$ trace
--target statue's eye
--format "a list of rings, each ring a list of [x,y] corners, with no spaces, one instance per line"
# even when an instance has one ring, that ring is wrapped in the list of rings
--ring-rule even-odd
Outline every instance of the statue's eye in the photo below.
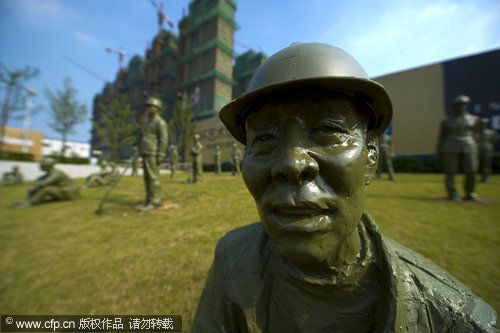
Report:
[[[269,142],[278,139],[276,135],[271,133],[265,133],[263,134],[257,135],[254,139],[252,143],[255,144]]]
[[[316,125],[311,131],[311,136],[314,141],[320,144],[327,145],[341,143],[347,139],[351,130],[341,124],[334,122],[325,121]]]

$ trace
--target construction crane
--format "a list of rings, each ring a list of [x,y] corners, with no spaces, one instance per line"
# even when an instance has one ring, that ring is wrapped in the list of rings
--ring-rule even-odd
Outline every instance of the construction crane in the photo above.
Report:
[[[70,58],[66,56],[63,56],[64,59],[74,65],[85,71],[96,78],[104,82],[107,82],[108,80],[98,75],[89,69],[82,65]]]
[[[252,50],[252,51],[255,49],[247,45],[236,40],[234,40],[234,44],[235,44],[243,48],[248,50]],[[257,48],[258,53],[259,52],[261,52],[261,48],[259,45]]]
[[[122,69],[123,58],[126,56],[129,56],[129,54],[125,53],[122,47],[121,49],[121,46],[119,50],[117,50],[109,48],[105,48],[106,52],[118,54],[118,62],[119,60],[118,67],[118,73],[115,87],[116,89],[116,95],[117,97],[119,93],[120,77]]]
[[[163,7],[164,9],[162,1],[158,6],[158,3],[153,0],[150,0],[151,4],[154,6],[157,11],[158,19],[158,32],[156,40],[155,55],[154,77],[153,80],[153,93],[157,93],[158,89],[159,79],[159,58],[161,54],[161,33],[163,29],[163,22],[166,21],[170,27],[170,28],[174,29],[174,24],[165,13]]]

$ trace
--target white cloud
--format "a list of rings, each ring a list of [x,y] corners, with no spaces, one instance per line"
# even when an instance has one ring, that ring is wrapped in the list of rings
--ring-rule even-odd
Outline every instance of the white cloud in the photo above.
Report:
[[[78,15],[67,8],[63,7],[63,2],[59,0],[46,0],[42,1],[36,0],[17,0],[15,3],[22,21],[28,26],[38,28],[44,28],[55,27],[61,23],[70,22],[78,17]]]
[[[95,46],[100,47],[103,45],[98,38],[95,37],[85,32],[79,30],[74,32],[74,34],[76,38],[85,44],[89,45],[90,46]]]
[[[321,35],[324,41],[340,46],[352,54],[365,68],[370,76],[374,76],[402,70],[486,50],[500,46],[500,2],[496,3],[486,0],[487,4],[475,2],[463,2],[459,0],[443,0],[429,5],[427,1],[415,2],[411,1],[389,2],[383,7],[379,6],[363,13],[352,10],[338,20],[333,19],[330,28],[326,29]]]
[[[417,20],[421,22],[436,20],[441,20],[445,17],[454,16],[457,12],[459,10],[459,6],[455,3],[443,2],[434,3],[429,5],[418,11],[417,16]]]

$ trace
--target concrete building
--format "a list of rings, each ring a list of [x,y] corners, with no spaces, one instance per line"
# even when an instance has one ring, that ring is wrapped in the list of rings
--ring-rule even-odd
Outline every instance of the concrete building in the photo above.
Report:
[[[460,94],[466,94],[471,98],[472,102],[469,112],[481,118],[486,117],[491,120],[491,127],[500,134],[500,49],[450,60],[378,77],[373,78],[387,89],[393,103],[394,113],[391,129],[395,148],[396,155],[428,155],[436,153],[439,130],[441,120],[452,113],[450,104],[454,97]],[[500,152],[500,144],[496,145],[496,153]]]
[[[66,141],[65,148],[65,157],[75,157],[90,158],[90,144],[85,142]],[[60,155],[63,145],[62,140],[56,139],[44,138],[42,141],[42,156],[49,155]]]
[[[3,150],[9,152],[23,152],[28,153],[33,155],[33,161],[40,161],[42,154],[42,148],[43,132],[30,130],[26,133],[24,129],[19,128],[5,127],[5,134],[3,138],[1,138],[3,142]],[[25,139],[25,134],[28,136]]]

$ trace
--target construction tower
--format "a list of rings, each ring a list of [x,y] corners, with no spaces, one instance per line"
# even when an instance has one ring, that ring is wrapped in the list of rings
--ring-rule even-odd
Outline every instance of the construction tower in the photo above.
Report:
[[[179,57],[180,62],[177,75],[178,81],[178,96],[190,96],[195,102],[195,119],[200,120],[216,115],[222,107],[232,99],[232,88],[235,84],[232,65],[233,59],[233,42],[236,25],[234,18],[236,3],[232,0],[195,0],[190,3],[188,16],[183,18],[179,25],[180,34],[179,39]]]

